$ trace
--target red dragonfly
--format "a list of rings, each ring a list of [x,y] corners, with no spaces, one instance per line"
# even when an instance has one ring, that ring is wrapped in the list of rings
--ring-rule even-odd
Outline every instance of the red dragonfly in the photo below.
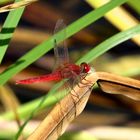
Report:
[[[84,62],[79,65],[69,63],[68,50],[64,41],[63,44],[59,45],[56,45],[57,43],[57,35],[56,37],[55,35],[56,39],[54,40],[56,46],[54,48],[54,53],[56,57],[57,63],[55,64],[60,66],[58,67],[57,67],[55,71],[49,74],[40,76],[27,79],[23,79],[23,80],[16,81],[16,84],[31,84],[39,82],[44,82],[55,81],[59,81],[63,79],[67,79],[74,78],[82,74],[87,74],[90,70],[91,69],[89,65],[88,64]],[[59,31],[61,29],[63,29],[63,35],[65,35],[65,31],[67,31],[63,28],[65,28],[65,24],[64,24],[62,19],[60,20],[58,20],[55,27],[55,33]]]

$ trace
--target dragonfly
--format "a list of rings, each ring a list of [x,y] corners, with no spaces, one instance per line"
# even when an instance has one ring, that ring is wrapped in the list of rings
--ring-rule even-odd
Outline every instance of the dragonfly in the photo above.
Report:
[[[57,37],[58,37],[57,35],[55,39],[54,40],[55,45],[54,49],[54,53],[56,58],[56,65],[58,65],[52,73],[36,77],[34,77],[26,79],[16,81],[16,84],[30,84],[42,82],[59,81],[63,80],[64,79],[69,79],[74,78],[81,75],[88,74],[88,73],[91,69],[92,68],[88,64],[84,62],[79,65],[71,63],[69,63],[69,60],[68,49],[66,45],[66,43],[64,40],[59,46],[57,43]],[[63,36],[61,36],[62,38],[65,34],[66,35],[65,25],[63,21],[63,19],[59,19],[56,24],[54,31],[54,34],[61,30],[63,31],[62,34]]]

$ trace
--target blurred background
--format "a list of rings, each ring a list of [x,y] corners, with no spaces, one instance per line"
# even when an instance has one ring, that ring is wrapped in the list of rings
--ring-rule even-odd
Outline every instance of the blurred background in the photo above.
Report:
[[[21,19],[18,27],[15,32],[1,66],[0,69],[1,72],[20,57],[33,48],[37,45],[46,40],[49,36],[53,35],[55,24],[58,19],[63,19],[67,26],[84,15],[94,9],[88,2],[84,1],[77,0],[73,1],[57,0],[41,0],[39,1],[27,6]],[[119,139],[119,136],[126,134],[129,131],[136,136],[139,133],[136,133],[140,125],[140,102],[129,99],[120,95],[113,95],[104,93],[98,88],[96,88],[91,95],[87,105],[84,111],[72,124],[68,129],[68,131],[76,132],[80,132],[86,130],[93,132],[94,136],[100,139],[111,139],[111,134],[115,136]],[[92,62],[90,65],[94,67],[96,71],[112,72],[112,73],[125,76],[132,77],[136,79],[140,79],[140,46],[139,41],[133,40],[129,40],[125,42],[120,44]],[[24,79],[35,76],[46,74],[51,72],[54,68],[55,60],[53,50],[52,50],[34,63],[15,76],[7,83],[7,87],[5,87],[6,92],[12,92],[13,98],[17,98],[17,102],[23,104],[42,96],[48,92],[54,84],[53,82],[47,83],[43,83],[27,85],[15,85],[15,81],[20,79]],[[121,30],[114,25],[106,18],[102,18],[97,21],[83,30],[82,30],[70,38],[66,41],[69,51],[70,61],[74,63],[81,57],[97,45],[106,39],[119,32]],[[120,7],[124,10],[138,23],[140,18],[139,13],[129,2]],[[7,13],[0,13],[0,27],[6,18]],[[1,113],[8,109],[6,103],[2,102],[1,109]],[[46,116],[41,113],[37,118],[42,119]],[[8,4],[13,3],[10,1],[0,5],[1,7]],[[139,137],[140,140],[140,134]]]

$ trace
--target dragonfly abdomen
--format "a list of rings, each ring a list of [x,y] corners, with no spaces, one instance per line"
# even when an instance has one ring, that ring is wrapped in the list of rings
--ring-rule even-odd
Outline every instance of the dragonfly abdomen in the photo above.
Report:
[[[50,74],[37,77],[27,79],[23,80],[16,81],[16,84],[29,84],[41,82],[57,81],[58,81],[62,79],[61,74],[58,73],[60,72],[55,72],[57,73],[52,73]]]

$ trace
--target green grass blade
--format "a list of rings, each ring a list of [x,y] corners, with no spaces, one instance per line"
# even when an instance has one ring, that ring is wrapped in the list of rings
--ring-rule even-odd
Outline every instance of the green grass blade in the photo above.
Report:
[[[93,60],[98,56],[103,54],[106,51],[114,47],[118,44],[123,42],[128,39],[132,38],[134,35],[139,34],[140,34],[140,25],[139,25],[137,26],[136,26],[130,29],[119,33],[111,37],[100,44],[96,47],[94,48],[82,58],[78,61],[79,63],[82,62],[86,61],[89,62]],[[37,106],[42,99],[42,97],[38,99],[37,99],[34,101],[32,101],[18,108],[18,110],[20,118],[24,118],[28,113],[32,111],[35,106]],[[8,112],[6,113],[2,115],[1,116],[1,120],[2,118],[5,119],[14,119],[14,116],[12,112]],[[44,103],[43,102],[42,107],[45,107],[53,104],[52,98],[54,97],[50,96],[47,99],[47,103],[45,100]],[[52,93],[52,95],[54,91],[55,93],[55,89]],[[99,54],[96,54],[97,53]]]
[[[119,33],[113,36],[101,43],[93,49],[88,52],[90,53],[88,53],[77,62],[79,63],[84,62],[84,61],[89,63],[90,62],[107,51],[112,48],[121,43],[122,42],[126,41],[127,40],[138,34],[140,34],[140,24],[127,30]]]
[[[6,83],[9,79],[17,73],[19,72],[35,61],[47,52],[54,47],[54,37],[51,37],[46,41],[36,47],[29,52],[18,60],[17,61],[17,62],[12,65],[2,73],[1,72],[0,79],[0,84],[2,85]],[[128,0],[114,0],[97,9],[93,11],[92,11],[81,18],[66,28],[67,33],[65,37],[63,38],[61,38],[61,33],[62,35],[63,31],[61,31],[58,33],[56,35],[58,43],[66,39],[76,33],[101,17],[107,12],[116,7],[122,4]],[[60,39],[59,37],[60,35]]]
[[[1,63],[8,47],[8,45],[13,35],[15,28],[16,28],[19,21],[24,10],[24,7],[21,8],[13,11],[12,11],[9,13],[5,21],[0,34],[0,63]],[[20,0],[15,0],[18,1]]]

